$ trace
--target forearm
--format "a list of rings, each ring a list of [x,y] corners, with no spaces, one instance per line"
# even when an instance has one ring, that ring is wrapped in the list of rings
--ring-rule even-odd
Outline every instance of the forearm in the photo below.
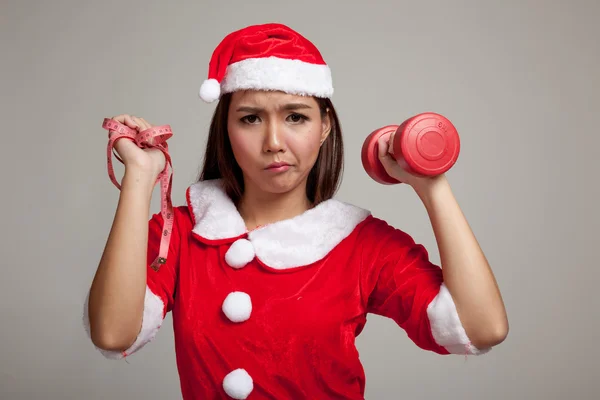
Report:
[[[109,350],[123,350],[133,343],[141,327],[143,313],[146,282],[146,267],[148,232],[148,216],[151,198],[155,180],[142,170],[131,169],[126,171],[123,178],[119,201],[110,233],[90,290],[89,311],[91,334],[92,341],[99,347]]]
[[[503,341],[508,331],[508,324],[504,304],[494,276],[489,264],[455,198],[444,175],[417,189],[417,193],[425,206],[429,216],[438,246],[442,268],[444,281],[455,303],[459,317],[473,345],[480,348],[491,347]]]

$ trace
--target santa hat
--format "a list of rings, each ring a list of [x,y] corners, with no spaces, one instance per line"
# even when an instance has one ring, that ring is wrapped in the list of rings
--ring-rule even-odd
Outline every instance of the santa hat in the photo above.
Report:
[[[281,91],[292,94],[327,98],[332,96],[333,90],[331,72],[316,46],[304,37],[290,28],[281,24],[271,23],[250,26],[231,33],[225,37],[213,52],[209,65],[208,77],[202,84],[199,91],[200,98],[207,102],[218,100],[222,94],[247,89]]]

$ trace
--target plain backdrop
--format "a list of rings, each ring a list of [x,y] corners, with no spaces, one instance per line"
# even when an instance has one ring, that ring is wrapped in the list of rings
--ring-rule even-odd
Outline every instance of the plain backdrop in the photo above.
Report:
[[[346,150],[344,183],[337,197],[373,211],[427,246],[434,262],[440,261],[426,210],[409,186],[381,186],[367,177],[360,162],[360,147],[370,131],[428,110],[444,114],[458,127],[462,145],[460,158],[448,176],[455,194],[495,272],[506,303],[511,334],[502,345],[483,357],[440,356],[419,350],[393,322],[372,315],[357,343],[367,375],[367,399],[600,399],[598,358],[600,333],[598,289],[599,270],[598,153],[600,149],[600,5],[599,1],[313,1],[46,1],[2,0],[0,9],[2,157],[0,316],[0,398],[4,400],[45,399],[180,399],[170,315],[155,341],[127,361],[105,360],[87,338],[82,325],[83,302],[110,229],[119,194],[108,178],[106,162],[107,132],[100,128],[103,118],[122,113],[138,114],[154,124],[171,124],[175,134],[169,142],[174,165],[173,202],[183,205],[185,188],[197,179],[214,104],[204,104],[197,96],[213,49],[228,32],[256,23],[282,22],[315,41],[334,72],[334,101],[342,121]],[[160,196],[156,188],[151,212],[158,212]],[[115,158],[119,180],[123,168]]]

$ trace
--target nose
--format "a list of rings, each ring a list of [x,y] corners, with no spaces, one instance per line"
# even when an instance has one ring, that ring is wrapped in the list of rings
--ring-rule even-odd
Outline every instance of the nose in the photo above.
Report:
[[[272,153],[283,152],[285,151],[285,143],[283,129],[278,123],[274,122],[270,122],[266,127],[265,139],[264,140],[263,151],[267,153],[270,152]]]

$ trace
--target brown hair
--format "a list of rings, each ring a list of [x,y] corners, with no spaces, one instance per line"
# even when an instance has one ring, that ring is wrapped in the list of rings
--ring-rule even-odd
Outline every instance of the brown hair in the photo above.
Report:
[[[244,185],[242,171],[234,157],[227,129],[228,113],[231,101],[232,94],[228,93],[222,96],[214,112],[210,126],[203,167],[198,180],[223,179],[224,189],[235,204],[239,202],[244,190]],[[306,191],[307,198],[315,205],[333,197],[339,187],[343,169],[343,143],[340,122],[334,107],[330,99],[316,98],[323,118],[329,113],[331,130],[326,140],[322,144],[316,161],[308,176]]]

